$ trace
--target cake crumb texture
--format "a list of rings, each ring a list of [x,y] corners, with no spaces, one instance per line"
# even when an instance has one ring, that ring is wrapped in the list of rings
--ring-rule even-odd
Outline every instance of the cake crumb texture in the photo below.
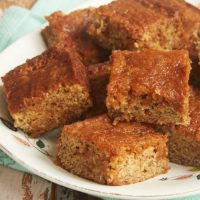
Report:
[[[92,103],[89,92],[89,84],[85,67],[80,60],[79,55],[61,44],[57,44],[57,45],[45,51],[44,53],[29,60],[24,64],[15,68],[6,74],[2,79],[4,85],[3,86],[10,113],[14,120],[15,120],[14,125],[24,130],[24,132],[29,133],[30,137],[38,137],[40,135],[60,126],[74,121],[79,119],[83,112],[85,112],[88,108],[92,106]]]
[[[89,119],[69,125],[64,126],[58,142],[58,153],[57,155],[62,167],[72,173],[102,184],[115,185],[121,185],[134,183],[148,179],[162,173],[166,173],[169,168],[167,156],[167,150],[166,145],[167,137],[155,132],[150,126],[137,123],[120,123],[116,126],[112,126],[110,119],[105,115]]]
[[[157,130],[159,130],[164,133],[169,135],[167,144],[169,151],[169,157],[170,161],[179,164],[187,166],[200,167],[200,131],[199,127],[200,121],[200,91],[191,87],[190,90],[190,104],[189,115],[191,119],[190,124],[186,126],[181,125],[171,126],[165,126],[157,127]]]
[[[191,57],[196,57],[199,53],[199,46],[200,36],[199,32],[200,28],[200,13],[199,9],[181,0],[158,0],[117,0],[93,10],[93,19],[91,24],[88,29],[88,33],[102,46],[107,49],[134,50],[139,50],[145,48],[151,48],[160,50],[166,49],[170,50],[177,49],[183,49],[188,50]]]
[[[191,69],[190,62],[187,51],[183,50],[162,51],[145,49],[139,52],[123,51],[113,51],[111,58],[112,59],[110,81],[107,87],[107,96],[106,103],[109,116],[113,119],[115,124],[119,121],[128,121],[135,120],[141,122],[160,124],[189,124],[188,112],[189,106],[188,100],[189,96],[189,88],[188,84],[190,69]]]

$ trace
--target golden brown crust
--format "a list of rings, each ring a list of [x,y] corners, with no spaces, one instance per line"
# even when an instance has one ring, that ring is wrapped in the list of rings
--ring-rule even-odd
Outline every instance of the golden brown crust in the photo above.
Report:
[[[55,12],[46,18],[49,22],[50,25],[45,28],[42,32],[42,34],[47,43],[48,47],[53,45],[59,41],[65,42],[65,38],[71,37],[74,43],[74,47],[79,54],[80,54],[83,59],[83,63],[86,65],[93,64],[106,60],[108,58],[109,52],[103,49],[96,44],[90,39],[86,33],[86,30],[91,20],[91,9],[82,9],[84,10],[79,10],[69,13],[71,14],[65,15],[60,11]]]
[[[117,126],[112,125],[111,121],[106,114],[100,116],[85,120],[81,122],[77,122],[70,125],[65,125],[62,131],[62,135],[67,134],[78,137],[82,137],[86,140],[94,143],[101,151],[106,152],[112,155],[118,155],[123,152],[123,147],[129,148],[131,152],[135,152],[140,153],[142,149],[144,149],[149,146],[158,144],[161,142],[165,143],[167,140],[166,136],[161,135],[157,133],[148,125],[135,122],[129,123],[120,123],[116,125]],[[162,157],[166,155],[160,155]]]
[[[154,26],[164,18],[160,16],[161,15],[155,13],[151,10],[146,8],[136,1],[134,0],[128,0],[130,1],[122,0],[117,0],[119,1],[114,1],[107,5],[100,6],[100,7],[93,11],[95,16],[95,14],[97,14],[110,20],[110,22],[114,22],[118,23],[121,27],[125,27],[128,33],[129,31],[130,35],[130,36],[139,37],[145,32],[145,29],[149,28],[152,26]],[[161,19],[158,18],[161,17]]]
[[[128,0],[130,1],[122,0],[118,0],[110,3],[110,4],[102,6],[93,11],[93,22],[88,31],[90,35],[94,37],[99,44],[109,49],[126,49],[135,50],[143,48],[166,49],[187,49],[191,57],[198,55],[198,48],[196,43],[199,39],[198,31],[200,30],[200,10],[186,3],[182,0],[173,0],[169,2],[168,0]]]
[[[111,113],[120,109],[122,113],[124,112],[122,107],[127,104],[130,108],[131,102],[140,98],[143,105],[147,106],[153,101],[157,103],[153,109],[165,102],[174,109],[177,115],[184,116],[181,122],[185,123],[185,119],[187,119],[188,111],[188,105],[189,89],[188,85],[189,73],[191,68],[190,64],[190,60],[188,57],[188,52],[184,50],[165,51],[149,50],[144,50],[139,52],[121,51],[113,51],[111,58],[112,58],[112,64],[110,80],[107,90],[108,90],[107,105],[110,116],[114,116],[116,115]],[[138,111],[133,111],[137,113],[133,115],[139,116]],[[144,121],[146,122],[153,123],[153,121]],[[163,116],[165,116],[165,111],[163,111]],[[162,122],[165,124],[170,122]],[[170,120],[175,121],[175,118]],[[154,121],[156,124],[158,121]]]
[[[163,97],[167,101],[171,102],[182,103],[185,98],[189,96],[188,89],[189,91],[188,82],[188,78],[189,72],[191,68],[190,64],[191,62],[188,56],[188,52],[183,50],[166,51],[148,50],[144,50],[140,52],[120,51],[113,51],[112,56],[112,68],[110,81],[118,81],[126,75],[126,81],[130,82],[132,90],[140,94],[145,93],[152,95],[156,93],[156,90],[159,91],[159,95]]]
[[[196,40],[200,39],[196,37],[196,33],[200,27],[200,10],[197,8],[188,3],[183,0],[169,0],[171,1],[165,0],[140,0],[137,2],[139,2],[145,7],[149,8],[155,12],[164,16],[173,21],[172,22],[172,23],[176,23],[179,27],[178,32],[177,33],[180,39],[178,43],[173,46],[173,49],[187,49],[189,52],[189,56],[193,57],[197,56],[197,51],[194,44]]]
[[[98,64],[91,65],[87,67],[87,71],[89,79],[97,79],[95,78],[101,75],[110,74],[111,68],[110,64],[111,65],[110,61],[106,61],[102,63],[96,63]]]
[[[67,15],[65,15],[61,12],[63,11],[57,11],[53,13],[49,16],[46,16],[46,18],[49,22],[57,31],[58,29],[58,34],[72,33],[76,35],[78,35],[85,30],[90,22],[91,18],[91,9],[85,9],[81,10],[77,10]]]
[[[108,49],[129,49],[134,50],[139,47],[138,41],[144,40],[144,44],[140,44],[143,46],[151,44],[149,42],[147,43],[145,38],[143,38],[144,34],[147,34],[147,37],[150,38],[149,32],[155,33],[156,29],[155,28],[160,23],[165,21],[165,18],[158,14],[153,12],[151,9],[147,9],[137,2],[138,1],[132,0],[128,1],[124,0],[117,0],[119,1],[114,1],[107,5],[100,6],[100,7],[93,11],[93,22],[89,28],[88,33],[92,36],[97,40],[99,44]]]
[[[8,104],[9,111],[13,114],[19,111],[20,109],[41,101],[46,94],[50,94],[57,90],[61,86],[71,85],[74,84],[78,84],[85,88],[86,91],[89,91],[88,81],[85,66],[81,63],[79,55],[71,49],[65,47],[61,44],[57,44],[57,45],[45,51],[44,53],[29,60],[24,64],[15,68],[2,77],[2,80],[4,84],[4,89],[6,96]]]
[[[162,173],[166,173],[169,168],[167,156],[168,151],[166,145],[167,137],[156,132],[149,126],[144,124],[134,122],[132,123],[120,123],[115,126],[112,125],[110,120],[106,114],[98,117],[89,119],[66,126],[63,129],[57,145],[58,149],[58,158],[62,167],[72,173],[102,184],[115,185],[121,185],[134,183],[148,179]]]

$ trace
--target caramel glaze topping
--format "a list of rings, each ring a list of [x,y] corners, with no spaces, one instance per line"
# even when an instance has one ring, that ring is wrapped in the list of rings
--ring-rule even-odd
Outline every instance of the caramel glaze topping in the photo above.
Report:
[[[117,0],[119,1],[114,1],[107,5],[99,7],[95,12],[99,15],[103,17],[105,16],[106,18],[111,19],[117,24],[127,29],[126,30],[131,34],[129,35],[140,37],[145,31],[154,26],[162,20],[164,21],[166,19],[160,15],[154,12],[150,9],[146,8],[135,0]]]
[[[104,56],[105,58],[108,53],[109,56],[109,52],[108,52],[104,50],[96,44],[91,39],[87,34],[86,31],[88,27],[91,22],[92,17],[91,13],[91,9],[82,9],[84,10],[79,10],[72,12],[68,15],[64,15],[61,11],[57,11],[45,18],[49,21],[51,27],[58,35],[58,40],[63,42],[70,37],[73,41],[74,42],[73,46],[83,58],[86,65],[88,61],[87,59],[91,59],[91,61],[93,57],[97,57],[97,55],[102,55],[102,60]]]
[[[75,123],[71,125],[67,125],[63,127],[61,139],[67,134],[78,137],[82,137],[88,141],[92,142],[102,151],[114,155],[122,154],[124,152],[132,152],[139,153],[146,148],[150,146],[153,146],[157,148],[162,148],[164,143],[166,142],[166,138],[167,137],[155,132],[150,126],[143,124],[134,122],[130,123],[118,123],[115,127],[111,122],[107,115],[102,115],[95,118],[88,119],[84,121]]]
[[[97,77],[95,76],[98,76],[102,75],[107,74],[109,75],[111,70],[110,61],[106,61],[102,63],[96,63],[98,64],[91,65],[87,67],[87,71],[89,79],[91,78],[92,79]]]
[[[29,60],[24,64],[15,68],[6,74],[2,79],[7,100],[9,109],[12,114],[18,112],[19,109],[25,106],[25,107],[39,102],[47,95],[56,92],[58,88],[67,85],[78,84],[82,86],[88,91],[88,83],[86,71],[85,67],[80,60],[80,56],[72,50],[65,47],[61,44],[57,44],[57,45],[45,51],[44,53]]]
[[[110,94],[112,93],[117,94],[121,94],[125,96],[137,96],[146,95],[159,102],[165,100],[166,102],[173,103],[179,111],[184,112],[185,108],[183,110],[183,104],[186,104],[185,99],[187,99],[189,95],[188,81],[189,77],[189,73],[191,68],[190,64],[190,60],[188,57],[188,52],[184,50],[165,51],[149,50],[144,50],[140,52],[120,51],[113,51],[111,58],[112,58],[112,67],[110,81],[108,88]]]
[[[173,20],[177,25],[177,32],[179,32],[180,41],[177,45],[172,48],[177,49],[186,49],[188,50],[191,57],[196,56],[197,56],[197,52],[193,46],[191,41],[196,40],[194,37],[194,32],[200,28],[200,10],[197,8],[186,2],[182,0],[135,0],[143,6],[150,9],[156,13],[161,15],[169,19],[169,20]]]
[[[197,57],[197,52],[194,46],[193,41],[197,40],[195,35],[198,29],[200,30],[200,10],[197,8],[187,3],[182,0],[123,0],[118,0],[110,3],[110,4],[97,8],[96,14],[101,16],[107,18],[108,21],[111,20],[118,24],[120,28],[125,28],[128,33],[135,38],[140,38],[147,31],[152,31],[152,27],[156,26],[156,24],[162,25],[165,22],[176,25],[176,32],[179,38],[179,40],[172,47],[172,49],[187,49],[191,57]]]
[[[52,14],[51,15],[46,17],[50,24],[52,26],[61,34],[68,33],[72,33],[73,35],[71,36],[76,37],[80,35],[80,33],[85,32],[86,29],[88,25],[91,21],[91,9],[82,9],[84,10],[79,10],[72,12],[68,15],[65,15],[61,12],[63,11],[57,11]]]

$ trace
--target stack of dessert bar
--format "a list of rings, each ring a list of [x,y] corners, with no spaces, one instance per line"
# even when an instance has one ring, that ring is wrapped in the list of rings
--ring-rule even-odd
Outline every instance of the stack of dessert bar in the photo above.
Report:
[[[116,0],[107,5],[94,8],[79,10],[66,15],[58,11],[47,17],[49,24],[41,33],[49,48],[45,52],[10,71],[2,78],[9,111],[14,120],[14,124],[32,137],[37,137],[59,127],[64,125],[57,145],[58,149],[57,158],[61,166],[72,173],[102,184],[115,185],[129,184],[145,180],[168,171],[169,167],[168,160],[178,164],[200,167],[200,90],[200,68],[198,64],[200,55],[200,10],[181,0]]]

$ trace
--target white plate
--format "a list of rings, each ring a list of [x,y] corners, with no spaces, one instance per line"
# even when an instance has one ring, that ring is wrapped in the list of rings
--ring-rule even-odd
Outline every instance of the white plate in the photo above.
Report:
[[[200,193],[200,172],[198,169],[194,169],[190,167],[184,167],[179,165],[171,164],[171,170],[166,174],[161,175],[143,182],[135,184],[122,186],[106,186],[95,183],[71,174],[54,164],[56,152],[56,144],[59,133],[55,131],[43,136],[38,139],[30,139],[25,136],[25,134],[19,131],[17,132],[12,131],[5,126],[1,121],[0,124],[0,148],[16,161],[34,173],[44,178],[56,183],[72,189],[99,196],[126,199],[162,199],[180,197]],[[22,38],[9,47],[3,52],[0,55],[0,76],[3,76],[7,72],[16,66],[23,63],[28,58],[30,58],[39,54],[46,48],[40,34],[40,28]],[[3,96],[2,83],[0,80],[0,115],[8,120],[9,116],[6,103]],[[92,0],[79,7],[80,8],[91,6],[97,6],[103,3],[109,2],[109,0]],[[199,0],[198,1],[192,0],[198,4]]]

